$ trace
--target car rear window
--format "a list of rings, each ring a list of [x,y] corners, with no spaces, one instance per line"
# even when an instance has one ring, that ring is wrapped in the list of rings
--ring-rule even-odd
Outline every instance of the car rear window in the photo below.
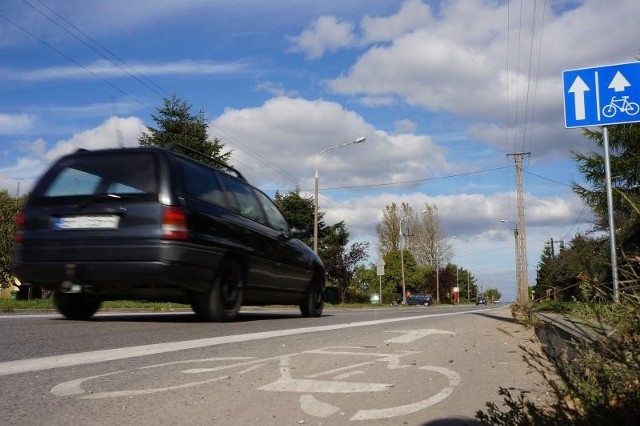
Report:
[[[82,155],[70,157],[58,164],[46,181],[45,185],[39,188],[39,196],[50,197],[65,197],[92,196],[100,194],[133,195],[157,195],[158,190],[157,169],[154,155],[150,153],[143,153],[121,152],[119,153],[102,153],[94,155]]]

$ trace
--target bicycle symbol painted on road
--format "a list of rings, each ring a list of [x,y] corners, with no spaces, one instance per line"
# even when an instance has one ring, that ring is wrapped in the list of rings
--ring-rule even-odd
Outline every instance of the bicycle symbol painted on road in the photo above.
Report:
[[[603,107],[602,113],[605,117],[610,118],[614,116],[619,112],[628,114],[629,116],[633,116],[640,112],[640,107],[638,103],[629,101],[629,96],[622,96],[617,98],[613,95],[609,104]]]
[[[76,379],[61,383],[50,390],[52,394],[59,397],[70,397],[82,400],[95,400],[156,394],[207,385],[250,374],[256,374],[259,369],[269,377],[267,384],[254,388],[259,392],[274,392],[297,395],[300,409],[308,415],[319,418],[328,418],[337,413],[344,413],[345,398],[351,395],[358,401],[363,400],[357,395],[368,394],[366,398],[349,415],[351,421],[386,419],[414,413],[440,402],[447,398],[460,383],[460,375],[449,368],[429,365],[421,365],[415,360],[425,358],[423,351],[405,350],[392,350],[388,347],[381,353],[376,348],[357,346],[334,346],[265,358],[249,357],[226,357],[185,360],[147,366]],[[456,334],[440,330],[418,330],[405,333],[386,342],[402,343],[403,338],[407,343],[423,336],[437,334]],[[164,386],[158,386],[158,371],[166,373]],[[125,389],[132,383],[138,383],[138,389]],[[415,396],[407,401],[407,393]],[[193,382],[188,377],[199,377]],[[374,380],[361,379],[375,376]],[[420,378],[417,383],[411,379]]]

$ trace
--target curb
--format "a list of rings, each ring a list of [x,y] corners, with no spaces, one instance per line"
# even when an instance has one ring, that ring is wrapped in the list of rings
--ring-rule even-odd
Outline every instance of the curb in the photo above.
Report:
[[[542,325],[535,327],[535,332],[546,354],[550,357],[556,358],[566,352],[571,358],[576,349],[576,344],[586,344],[599,342],[611,336],[613,331],[604,325],[599,323],[592,323],[579,320],[561,314],[539,313],[534,314],[541,321]]]

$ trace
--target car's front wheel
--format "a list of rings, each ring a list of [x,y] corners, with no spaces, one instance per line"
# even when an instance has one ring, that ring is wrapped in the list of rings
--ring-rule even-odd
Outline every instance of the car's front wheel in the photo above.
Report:
[[[324,287],[323,283],[324,283],[323,277],[321,272],[315,272],[307,288],[304,298],[300,304],[301,314],[305,317],[318,317],[322,315],[324,304],[323,295]]]
[[[59,312],[68,319],[77,320],[84,320],[89,318],[95,314],[98,310],[100,308],[101,302],[96,296],[80,293],[66,293],[56,289],[53,294],[54,302]]]
[[[244,276],[240,267],[236,262],[229,260],[222,264],[215,279],[213,284],[208,291],[202,293],[196,294],[192,304],[193,309],[198,318],[204,321],[214,321],[218,322],[234,320],[237,316],[242,304],[244,288]]]

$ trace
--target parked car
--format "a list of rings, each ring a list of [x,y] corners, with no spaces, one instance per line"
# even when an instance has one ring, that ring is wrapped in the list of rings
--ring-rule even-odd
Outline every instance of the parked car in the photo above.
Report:
[[[483,304],[486,306],[487,305],[487,301],[486,298],[480,296],[476,298],[476,305]]]
[[[406,297],[406,305],[417,305],[430,306],[432,303],[432,297],[427,295],[412,294],[412,295]],[[402,296],[396,300],[396,304],[402,304],[403,302]]]
[[[66,318],[79,320],[91,317],[105,300],[133,300],[189,303],[200,319],[208,321],[234,320],[242,305],[297,304],[303,316],[321,316],[326,275],[321,259],[306,245],[296,238],[304,229],[290,226],[267,195],[248,183],[238,170],[203,155],[201,161],[179,154],[180,145],[168,149],[153,147],[100,150],[79,150],[58,160],[37,182],[17,220],[15,263],[16,274],[23,283],[52,290],[57,308]]]

